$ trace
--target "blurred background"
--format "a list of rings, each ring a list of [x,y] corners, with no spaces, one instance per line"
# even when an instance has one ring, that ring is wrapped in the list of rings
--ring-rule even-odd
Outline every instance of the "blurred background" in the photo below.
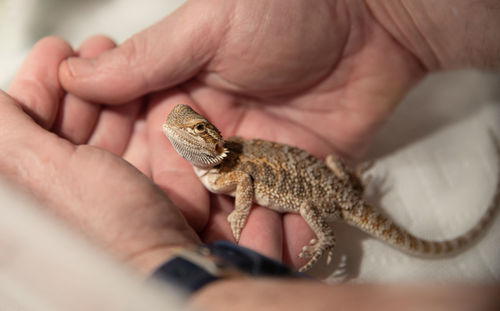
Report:
[[[499,178],[499,157],[488,134],[489,128],[500,138],[500,74],[472,71],[459,71],[431,75],[411,91],[377,137],[365,158],[377,161],[371,172],[373,177],[367,194],[401,225],[421,237],[432,239],[451,238],[464,232],[475,224],[489,203]],[[0,0],[0,88],[6,89],[22,61],[35,42],[47,35],[60,36],[76,47],[87,37],[97,33],[108,35],[119,43],[163,17],[180,5],[184,1],[148,0],[141,1],[123,0]],[[436,260],[417,258],[404,254],[343,224],[334,225],[338,240],[332,273],[327,280],[333,282],[345,280],[364,281],[413,281],[417,280],[500,281],[500,217],[496,217],[493,225],[484,237],[470,249],[456,257]],[[56,224],[37,214],[32,207],[23,210],[21,206],[32,206],[9,188],[2,187],[0,203],[0,302],[4,288],[21,288],[29,283],[24,280],[13,287],[12,282],[20,277],[5,262],[13,248],[23,248],[31,243],[54,246],[53,252],[65,252],[59,245],[79,244],[59,241],[57,235],[48,235],[42,244],[35,239],[42,239],[41,231],[46,232]],[[22,240],[18,229],[26,215],[34,215],[32,221],[45,226],[32,226],[32,235]],[[88,260],[88,266],[105,259],[81,255]],[[97,270],[89,268],[91,275],[106,275],[106,269]],[[78,247],[81,253],[92,253],[91,247]],[[13,244],[17,236],[22,245]],[[28,252],[24,256],[33,256],[33,252]]]

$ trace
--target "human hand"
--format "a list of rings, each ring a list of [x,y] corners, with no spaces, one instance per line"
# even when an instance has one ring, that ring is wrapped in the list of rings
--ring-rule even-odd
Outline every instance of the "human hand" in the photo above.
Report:
[[[72,58],[62,64],[60,81],[67,90],[84,98],[107,103],[123,103],[147,94],[181,85],[181,91],[202,107],[208,115],[217,116],[221,128],[228,128],[225,134],[248,134],[297,144],[321,156],[335,151],[347,157],[356,158],[375,128],[389,113],[406,91],[424,72],[415,56],[397,44],[371,16],[368,8],[357,3],[321,0],[312,7],[307,0],[250,2],[244,1],[195,1],[187,3],[172,15],[134,36],[119,47],[94,59]],[[261,124],[265,122],[272,123],[263,134]],[[209,107],[215,99],[218,107]],[[228,120],[219,117],[222,111]]]
[[[197,179],[188,163],[177,155],[161,131],[161,125],[172,106],[181,103],[190,105],[205,115],[227,136],[257,137],[296,145],[320,157],[333,152],[352,158],[358,157],[366,143],[410,86],[424,73],[418,59],[396,42],[371,16],[366,7],[357,3],[345,1],[317,1],[312,6],[309,0],[281,1],[189,1],[172,15],[133,37],[117,48],[94,59],[71,58],[62,64],[60,71],[61,84],[71,93],[93,101],[118,104],[149,94],[150,106],[147,112],[149,162],[152,180],[162,187],[187,218],[189,223],[209,241],[217,238],[232,239],[226,217],[235,204],[224,196],[209,196]],[[240,243],[297,267],[304,263],[296,256],[314,235],[299,215],[278,215],[266,209],[254,208],[241,235]]]
[[[111,109],[80,100],[64,92],[58,80],[58,71],[61,60],[75,54],[68,44],[58,38],[44,38],[33,48],[9,89],[9,95],[0,91],[0,135],[0,173],[34,195],[54,213],[101,246],[110,250],[145,273],[149,272],[168,257],[170,246],[200,243],[198,238],[179,211],[158,187],[131,165],[112,152],[125,156],[132,162],[138,157],[136,149],[141,143],[141,121],[137,117],[137,104],[117,107]],[[94,37],[84,42],[78,54],[82,57],[93,57],[114,46],[110,40],[100,37]],[[77,141],[79,145],[69,141]]]

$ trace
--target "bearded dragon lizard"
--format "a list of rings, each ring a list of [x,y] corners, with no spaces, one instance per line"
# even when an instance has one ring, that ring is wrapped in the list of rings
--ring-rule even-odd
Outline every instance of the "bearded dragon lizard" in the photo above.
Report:
[[[335,243],[335,236],[329,225],[330,219],[339,219],[364,231],[404,251],[418,255],[431,256],[454,253],[466,246],[481,233],[491,220],[500,200],[498,188],[494,200],[478,223],[472,229],[455,239],[444,241],[429,241],[415,237],[363,201],[363,187],[359,177],[349,169],[339,157],[329,155],[324,162],[303,150],[292,146],[258,139],[244,139],[237,137],[224,140],[216,127],[187,105],[177,105],[171,112],[163,125],[163,130],[177,152],[192,164],[196,174],[207,189],[214,193],[231,195],[235,197],[235,209],[227,216],[235,241],[239,240],[241,230],[245,224],[253,202],[278,212],[299,213],[315,233],[316,238],[303,248],[299,256],[310,260],[298,270],[305,271],[311,268],[324,253],[328,264],[331,260]]]

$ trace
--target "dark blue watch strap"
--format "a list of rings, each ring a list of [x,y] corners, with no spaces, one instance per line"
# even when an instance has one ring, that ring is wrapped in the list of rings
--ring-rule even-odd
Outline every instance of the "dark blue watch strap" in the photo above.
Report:
[[[218,241],[212,244],[202,246],[204,252],[217,259],[222,267],[238,270],[242,275],[255,276],[278,277],[307,277],[306,275],[295,271],[289,267],[277,261],[267,257],[247,248],[228,242],[222,241]],[[154,272],[152,277],[157,279],[162,280],[187,291],[188,293],[192,293],[201,288],[205,285],[220,278],[220,277],[211,273],[202,267],[186,258],[180,257],[175,257],[161,266]]]
[[[286,265],[275,260],[260,254],[250,249],[225,241],[217,241],[210,245],[206,245],[212,254],[232,264],[242,271],[253,276],[286,277],[293,277],[306,276],[295,271]]]
[[[153,278],[161,280],[190,293],[192,293],[199,289],[205,285],[218,279],[218,277],[209,273],[209,272],[195,264],[181,257],[176,257],[159,267],[153,274]]]

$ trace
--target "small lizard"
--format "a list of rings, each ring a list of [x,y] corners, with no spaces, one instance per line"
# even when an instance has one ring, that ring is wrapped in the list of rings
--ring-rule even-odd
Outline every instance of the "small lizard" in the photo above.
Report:
[[[258,139],[244,139],[236,137],[224,141],[218,129],[205,118],[186,105],[176,105],[168,116],[163,126],[163,130],[177,152],[192,164],[195,172],[205,187],[213,193],[226,194],[235,197],[235,207],[228,218],[235,241],[239,240],[241,230],[245,224],[253,202],[278,212],[299,213],[313,230],[317,237],[304,247],[298,257],[310,259],[298,271],[305,271],[311,268],[324,253],[328,264],[331,260],[335,243],[335,236],[329,224],[330,219],[339,219],[407,252],[424,256],[434,256],[454,253],[466,246],[481,233],[493,218],[500,199],[500,192],[498,188],[494,199],[484,215],[472,229],[455,239],[444,241],[429,241],[415,237],[363,201],[363,186],[359,177],[350,170],[339,157],[329,155],[324,162],[303,150],[292,146]]]

